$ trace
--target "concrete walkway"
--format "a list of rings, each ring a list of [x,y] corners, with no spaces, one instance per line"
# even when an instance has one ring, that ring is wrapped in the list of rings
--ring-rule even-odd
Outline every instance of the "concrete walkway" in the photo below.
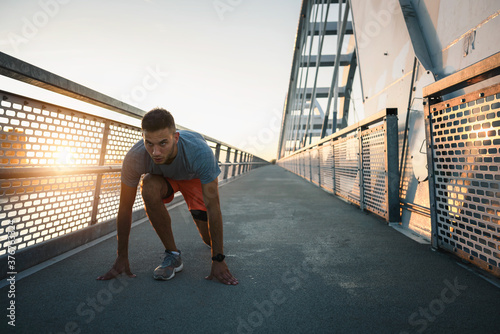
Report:
[[[163,248],[148,221],[133,228],[130,243],[130,267],[137,277],[103,282],[94,279],[109,269],[115,259],[116,239],[111,238],[17,282],[15,286],[15,327],[8,326],[8,286],[0,289],[2,312],[0,333],[422,333],[498,333],[500,328],[500,289],[462,266],[451,255],[431,251],[430,246],[417,243],[389,227],[378,217],[365,213],[277,166],[268,166],[256,170],[220,189],[225,227],[225,249],[229,268],[240,281],[239,286],[228,286],[204,280],[210,269],[210,250],[204,246],[184,204],[171,210],[177,244],[183,252],[184,270],[168,282],[152,280],[152,271],[162,260]]]

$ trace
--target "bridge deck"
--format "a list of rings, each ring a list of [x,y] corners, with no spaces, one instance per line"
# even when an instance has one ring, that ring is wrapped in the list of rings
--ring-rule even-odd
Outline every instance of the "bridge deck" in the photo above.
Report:
[[[277,166],[260,168],[220,188],[225,228],[225,246],[229,268],[240,281],[239,286],[225,286],[202,279],[209,273],[210,251],[202,243],[184,204],[170,210],[177,244],[183,252],[184,270],[169,282],[152,280],[152,271],[162,260],[162,245],[148,221],[133,228],[130,243],[131,269],[138,276],[105,282],[94,279],[109,269],[114,260],[116,245],[115,237],[107,240],[16,282],[15,293],[16,332],[77,333],[398,333],[423,331],[430,333],[493,333],[500,329],[500,289],[463,267],[450,255],[431,251],[429,245],[417,243],[387,226],[382,220],[340,200]],[[0,289],[0,298],[3,311],[0,332],[5,334],[8,327],[6,313],[8,286]]]

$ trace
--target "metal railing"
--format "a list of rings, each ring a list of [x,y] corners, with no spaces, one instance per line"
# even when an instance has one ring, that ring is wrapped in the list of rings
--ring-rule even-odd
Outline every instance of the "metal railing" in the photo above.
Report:
[[[115,229],[114,219],[118,211],[121,163],[129,148],[142,138],[140,128],[110,119],[67,108],[0,90],[0,183],[0,261],[6,261],[9,250],[15,251],[17,260],[16,270],[20,271],[111,232]],[[0,53],[0,74],[34,84],[91,103],[138,118],[142,118],[143,111],[106,96],[58,76],[4,54]],[[220,164],[221,172],[219,179],[221,183],[268,163],[256,156],[210,137],[204,136]],[[134,205],[134,220],[145,216],[141,195],[139,191]],[[4,277],[7,269],[1,265],[0,277]]]
[[[427,150],[428,162],[432,233],[432,247],[446,250],[500,277],[500,113],[500,85],[498,77],[500,73],[500,52],[424,88]],[[464,94],[463,89],[493,77],[496,83],[457,97],[447,98],[446,94],[455,93]]]
[[[282,159],[278,160],[277,164],[317,185],[326,191],[339,196],[357,205],[362,209],[372,212],[383,217],[390,223],[400,223],[399,195],[398,140],[397,109],[386,109],[363,121],[343,129],[317,143],[301,149]]]

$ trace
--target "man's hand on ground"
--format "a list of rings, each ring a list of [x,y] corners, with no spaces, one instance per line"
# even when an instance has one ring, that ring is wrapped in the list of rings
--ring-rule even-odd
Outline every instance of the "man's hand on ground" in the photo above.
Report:
[[[117,257],[112,268],[105,274],[101,276],[97,277],[97,280],[107,280],[115,278],[121,274],[124,273],[130,277],[132,278],[137,276],[131,272],[128,259],[129,258]]]
[[[227,285],[236,285],[239,283],[237,279],[231,274],[225,262],[224,261],[220,262],[216,261],[213,261],[212,264],[211,272],[209,276],[208,276],[204,278],[211,281],[214,277],[215,278],[220,282]]]

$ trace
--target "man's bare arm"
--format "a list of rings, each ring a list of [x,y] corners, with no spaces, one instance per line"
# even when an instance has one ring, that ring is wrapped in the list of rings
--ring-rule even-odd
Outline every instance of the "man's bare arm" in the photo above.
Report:
[[[203,197],[207,211],[210,236],[211,240],[212,256],[216,256],[218,254],[224,254],[223,241],[223,226],[218,189],[218,178],[207,184],[202,184]],[[230,285],[234,285],[238,284],[238,280],[231,274],[225,262],[212,261],[212,266],[210,275],[205,278],[210,280],[214,277],[222,283]]]
[[[131,187],[121,183],[120,199],[119,208],[117,216],[117,240],[118,244],[117,251],[117,257],[113,266],[106,274],[98,277],[97,280],[106,280],[114,278],[122,273],[126,274],[130,277],[135,277],[135,275],[131,272],[128,259],[128,246],[131,227],[132,215],[132,210],[137,191],[137,187]]]

